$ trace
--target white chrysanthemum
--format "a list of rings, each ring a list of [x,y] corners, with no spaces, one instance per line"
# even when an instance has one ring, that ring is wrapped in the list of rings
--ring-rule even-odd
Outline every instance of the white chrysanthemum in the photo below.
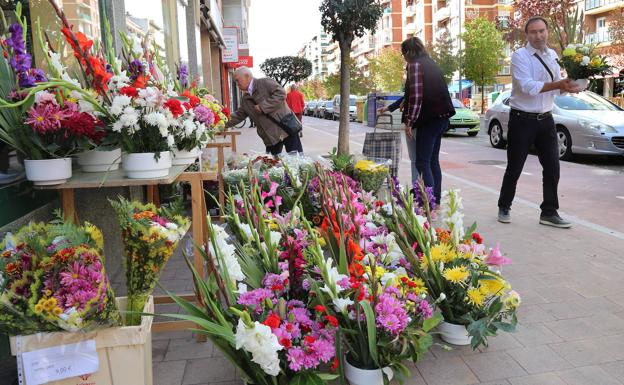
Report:
[[[173,135],[169,135],[167,136],[166,137],[168,146],[171,148],[175,145],[175,139]]]
[[[182,126],[184,130],[184,133],[186,137],[191,137],[194,132],[196,128],[196,126],[192,120],[187,120],[189,119],[185,120],[184,121],[182,125]]]
[[[244,349],[252,354],[252,361],[258,364],[264,372],[272,376],[277,376],[280,371],[280,360],[277,352],[283,349],[276,336],[272,333],[271,328],[256,321],[252,328],[248,328],[240,318],[235,337],[236,345],[236,349]]]
[[[119,120],[118,120],[114,122],[112,126],[112,130],[115,132],[121,132],[123,128],[123,123]]]
[[[156,108],[162,104],[163,98],[162,92],[158,88],[154,87],[147,87],[147,88],[139,90],[139,98],[136,103],[145,107],[152,108]]]
[[[586,56],[583,56],[581,61],[580,65],[585,66],[589,65],[590,61],[591,61],[590,57]]]
[[[336,311],[341,312],[346,312],[346,311],[348,307],[349,306],[354,304],[354,301],[348,298],[336,298],[332,300],[332,301],[335,307]]]
[[[118,115],[122,113],[125,107],[130,105],[131,103],[131,98],[125,95],[119,95],[114,97],[110,108],[110,113],[114,115]]]

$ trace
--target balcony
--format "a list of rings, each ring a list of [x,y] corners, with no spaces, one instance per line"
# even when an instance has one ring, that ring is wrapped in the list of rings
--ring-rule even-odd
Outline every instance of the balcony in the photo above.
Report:
[[[607,43],[612,41],[612,38],[608,30],[601,30],[603,31],[592,32],[594,33],[589,33],[585,35],[585,43],[588,44],[592,44]]]
[[[450,18],[451,11],[449,6],[446,6],[442,8],[439,8],[435,14],[434,19],[438,21],[438,22],[443,21]]]
[[[589,15],[593,14],[597,14],[610,11],[620,7],[624,6],[624,0],[585,0],[585,14]]]
[[[417,29],[416,22],[413,22],[406,24],[405,27],[407,33],[413,33],[417,31]]]
[[[416,5],[414,4],[410,4],[412,5],[407,5],[405,9],[405,14],[407,17],[411,16],[416,15],[417,11]]]

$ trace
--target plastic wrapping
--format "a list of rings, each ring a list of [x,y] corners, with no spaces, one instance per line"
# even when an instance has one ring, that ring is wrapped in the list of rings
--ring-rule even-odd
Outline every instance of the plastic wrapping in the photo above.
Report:
[[[364,157],[358,157],[355,162],[353,175],[356,180],[360,182],[363,190],[375,192],[380,189],[384,182],[388,177],[390,168],[392,164],[391,160],[382,158]]]
[[[49,223],[32,223],[22,228],[14,235],[8,234],[0,245],[2,252],[0,259],[0,331],[11,335],[28,334],[49,331],[86,331],[120,324],[120,316],[115,304],[113,295],[104,266],[102,235],[98,228],[88,223],[81,226],[59,220]]]

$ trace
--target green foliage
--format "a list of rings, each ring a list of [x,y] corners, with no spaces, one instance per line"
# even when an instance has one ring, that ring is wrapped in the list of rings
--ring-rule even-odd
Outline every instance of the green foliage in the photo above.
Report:
[[[495,77],[498,73],[501,66],[499,61],[504,58],[504,44],[501,33],[496,28],[496,24],[485,18],[478,18],[466,24],[466,31],[461,35],[465,43],[465,49],[463,55],[464,72],[466,77],[471,80],[477,85],[481,87],[482,98],[484,97],[483,90],[484,86],[495,82]],[[485,103],[482,103],[482,114],[484,111]]]
[[[453,53],[453,42],[448,32],[443,32],[436,40],[434,44],[429,44],[427,49],[431,57],[439,66],[442,72],[446,84],[448,84],[452,81],[453,74],[459,67],[459,56]]]
[[[388,48],[381,51],[381,53],[376,57],[370,60],[369,64],[371,74],[377,90],[389,92],[397,92],[402,90],[403,82],[403,76],[405,68],[405,62],[401,53],[399,50],[392,48]]]
[[[332,97],[335,95],[340,94],[340,74],[338,71],[337,73],[328,75],[323,82],[323,86],[326,92],[326,97]]]
[[[307,80],[302,83],[299,90],[303,93],[306,100],[315,100],[322,99],[327,97],[327,92],[325,87],[324,82],[319,79],[310,79],[312,80]]]
[[[350,44],[355,37],[361,37],[368,31],[374,33],[377,26],[377,22],[383,14],[383,7],[378,0],[323,0],[320,7],[321,15],[321,23],[327,33],[331,34],[333,40],[340,42],[344,41]]]
[[[350,91],[350,95],[365,95],[375,90],[376,86],[372,76],[366,76],[360,68],[351,60],[349,67]],[[340,83],[340,69],[337,73],[329,75],[324,80],[323,85],[326,91],[327,97],[331,99],[336,95],[341,94]],[[397,79],[402,82],[402,76]]]
[[[261,70],[266,74],[266,76],[275,80],[281,85],[284,86],[288,83],[293,82],[298,82],[309,77],[312,72],[312,65],[310,61],[304,58],[293,56],[284,56],[282,57],[270,58],[264,61],[260,66]]]
[[[338,171],[346,174],[351,176],[353,169],[353,156],[349,154],[341,154],[337,153],[336,147],[334,147],[329,155],[330,160],[332,164],[334,171]]]

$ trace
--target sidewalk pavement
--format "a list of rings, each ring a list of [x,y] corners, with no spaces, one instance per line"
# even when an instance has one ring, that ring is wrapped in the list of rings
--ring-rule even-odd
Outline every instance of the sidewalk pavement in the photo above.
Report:
[[[479,180],[468,180],[450,166],[453,162],[464,162],[450,154],[443,163],[443,189],[460,188],[463,199],[466,226],[475,221],[487,245],[494,246],[498,241],[503,252],[513,260],[513,265],[505,267],[503,273],[522,297],[517,333],[503,333],[490,339],[489,347],[474,352],[468,347],[460,347],[448,352],[437,346],[411,370],[413,375],[407,385],[611,385],[624,384],[624,240],[597,227],[578,225],[569,230],[546,227],[538,224],[539,211],[535,207],[535,202],[521,201],[514,204],[512,224],[501,224],[496,221],[496,191],[479,184]],[[153,334],[154,385],[219,385],[241,384],[234,368],[209,342],[197,344],[188,331]],[[328,153],[338,140],[334,134],[319,128],[305,126],[303,142],[307,152],[321,154]],[[162,282],[169,290],[193,290],[189,272],[182,260],[172,260],[164,271]],[[263,149],[254,129],[244,128],[238,146],[245,151]],[[351,139],[351,153],[361,152],[365,128],[356,126]],[[405,159],[400,167],[400,178],[405,183],[409,181],[409,163]],[[161,313],[176,311],[174,305],[159,305],[156,311]],[[408,156],[404,148],[404,159]]]

